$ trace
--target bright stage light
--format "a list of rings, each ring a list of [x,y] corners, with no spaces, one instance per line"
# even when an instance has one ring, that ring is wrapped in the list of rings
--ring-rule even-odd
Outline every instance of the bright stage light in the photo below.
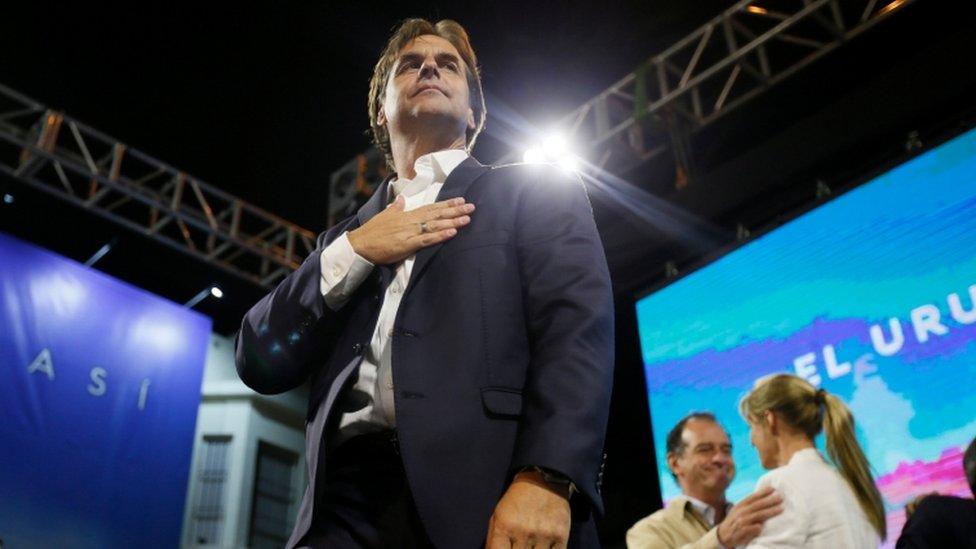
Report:
[[[579,169],[579,158],[574,154],[566,137],[559,133],[554,132],[549,134],[541,141],[540,146],[532,147],[526,150],[523,155],[524,162],[529,163],[550,163],[555,164],[568,171],[575,171]]]
[[[222,298],[224,294],[222,290],[218,287],[214,286],[210,288],[210,294],[214,297],[218,299]]]
[[[542,150],[538,148],[531,148],[526,150],[523,156],[524,162],[529,163],[542,163],[546,162],[546,156]]]
[[[579,161],[574,155],[569,154],[562,157],[557,160],[556,164],[566,171],[574,172],[578,170],[579,165]]]
[[[543,142],[543,150],[548,158],[553,159],[559,159],[569,153],[566,138],[560,134],[553,133],[546,137]]]

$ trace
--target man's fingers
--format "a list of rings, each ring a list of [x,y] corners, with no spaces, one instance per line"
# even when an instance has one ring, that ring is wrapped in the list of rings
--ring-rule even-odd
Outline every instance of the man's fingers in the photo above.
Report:
[[[418,234],[414,239],[413,244],[418,245],[417,249],[437,244],[445,241],[453,237],[457,234],[457,229],[453,228],[449,228],[444,230]]]
[[[762,530],[762,525],[748,525],[741,528],[740,533],[739,545],[745,544],[759,536]]]
[[[494,525],[494,517],[490,523],[488,537],[488,542],[486,545],[486,549],[513,549],[517,546],[516,541],[507,534],[502,531],[496,529]]]
[[[470,223],[471,217],[463,214],[462,216],[451,219],[447,219],[435,221],[429,221],[425,223],[426,232],[430,233],[453,228],[459,228]]]
[[[492,539],[494,532],[494,515],[493,513],[489,520],[489,523],[485,543],[485,549],[489,549],[491,547]]]
[[[485,549],[511,549],[512,543],[508,536],[496,531],[495,526],[495,516],[493,514],[489,521],[488,531]]]
[[[767,487],[752,494],[740,502],[739,506],[746,512],[764,508],[779,504],[783,498],[770,487]]]
[[[770,518],[779,514],[782,513],[783,509],[780,505],[773,506],[753,511],[742,516],[742,522],[746,524],[754,524],[756,523],[761,524]]]
[[[755,501],[771,495],[775,493],[774,489],[770,486],[766,486],[754,492],[742,500],[739,504],[748,504]]]
[[[472,213],[476,209],[474,204],[467,203],[457,206],[442,208],[432,212],[424,212],[420,213],[420,216],[430,219],[449,219],[454,218]]]
[[[777,505],[763,509],[754,513],[752,519],[754,521],[764,522],[770,518],[777,515],[781,514],[783,511],[783,507],[777,504]]]
[[[512,541],[506,536],[493,532],[489,532],[489,537],[486,545],[486,549],[511,549],[513,546]]]
[[[411,212],[426,214],[434,213],[444,209],[447,209],[461,206],[466,202],[463,197],[459,197],[436,202],[416,208]]]
[[[474,211],[474,204],[466,203],[465,198],[456,198],[434,203],[411,211],[418,215],[430,219],[442,219],[459,216]]]

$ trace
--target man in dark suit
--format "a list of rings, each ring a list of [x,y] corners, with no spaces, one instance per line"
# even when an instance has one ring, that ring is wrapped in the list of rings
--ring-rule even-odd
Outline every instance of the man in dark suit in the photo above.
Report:
[[[309,481],[289,547],[478,547],[589,547],[597,544],[592,515],[603,510],[598,486],[612,375],[613,345],[612,296],[605,258],[586,194],[579,178],[550,165],[483,166],[467,155],[484,123],[485,108],[475,56],[463,27],[451,21],[430,22],[408,19],[393,34],[374,71],[368,103],[374,138],[396,172],[358,212],[319,237],[317,248],[300,267],[247,313],[237,339],[237,367],[243,382],[261,393],[283,392],[310,380],[311,392],[306,436]]]
[[[909,517],[895,546],[899,549],[957,548],[976,549],[976,500],[967,498],[938,495],[923,496]],[[964,471],[972,493],[976,498],[976,439],[973,439],[964,454],[963,461]]]

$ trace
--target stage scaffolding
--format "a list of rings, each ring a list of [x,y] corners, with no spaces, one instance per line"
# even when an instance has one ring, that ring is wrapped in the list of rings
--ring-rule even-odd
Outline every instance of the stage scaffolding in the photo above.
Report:
[[[915,0],[742,0],[645,63],[562,119],[557,127],[581,147],[588,165],[617,175],[670,150],[678,167],[676,184],[685,184],[693,169],[689,136],[906,6]],[[315,234],[221,190],[0,84],[0,170],[24,183],[265,288],[271,288],[315,248]],[[381,154],[370,148],[330,176],[330,223],[356,208],[387,173]],[[501,163],[520,160],[518,151],[500,159]]]
[[[792,74],[892,15],[914,0],[742,0],[634,70],[566,116],[554,126],[579,147],[586,162],[583,169],[603,170],[618,176],[664,152],[672,152],[677,169],[675,185],[685,185],[695,170],[689,143],[689,135],[758,96]],[[355,199],[363,194],[349,189],[356,182],[378,182],[383,178],[367,169],[375,164],[351,161],[333,174],[331,196]],[[521,161],[522,151],[513,151],[495,163],[502,164]],[[350,205],[338,202],[329,209],[348,210]],[[376,151],[367,151],[365,157],[376,156]]]
[[[23,183],[73,204],[260,286],[270,288],[299,265],[315,246],[315,233],[265,211],[98,131],[64,114],[0,84],[0,170]]]

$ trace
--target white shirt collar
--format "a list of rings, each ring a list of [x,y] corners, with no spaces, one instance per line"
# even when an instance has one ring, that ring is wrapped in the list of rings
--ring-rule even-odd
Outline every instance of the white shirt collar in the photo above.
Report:
[[[710,527],[715,527],[715,518],[716,510],[710,505],[686,494],[683,495],[693,507],[706,521]],[[726,512],[731,507],[731,503],[726,502]]]
[[[416,159],[414,166],[415,175],[414,179],[398,178],[392,181],[390,187],[394,197],[400,194],[409,197],[421,192],[434,183],[443,183],[454,169],[461,163],[469,157],[467,151],[460,149],[449,149],[426,154]]]

